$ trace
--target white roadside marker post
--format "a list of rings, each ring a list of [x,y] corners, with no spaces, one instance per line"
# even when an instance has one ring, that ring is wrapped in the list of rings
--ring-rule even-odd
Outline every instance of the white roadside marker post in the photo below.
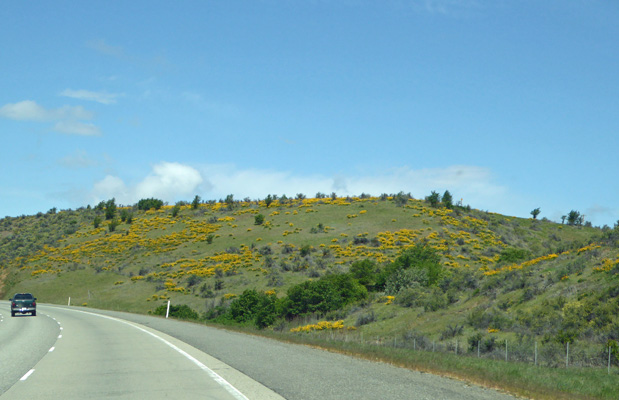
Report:
[[[168,300],[166,314],[166,319],[167,319],[169,315],[170,305],[170,300]]]

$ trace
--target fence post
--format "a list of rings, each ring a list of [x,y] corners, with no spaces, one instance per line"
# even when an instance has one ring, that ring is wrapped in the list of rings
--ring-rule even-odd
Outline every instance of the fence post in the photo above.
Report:
[[[477,347],[477,357],[480,358],[480,340],[478,340]]]

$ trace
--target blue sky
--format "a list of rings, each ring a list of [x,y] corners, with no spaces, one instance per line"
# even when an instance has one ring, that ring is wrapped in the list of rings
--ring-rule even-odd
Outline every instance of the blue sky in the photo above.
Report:
[[[52,209],[74,209],[114,197],[121,204],[133,204],[142,198],[157,197],[171,204],[197,196],[217,200],[231,193],[236,198],[263,198],[268,194],[313,196],[318,192],[349,195],[409,192],[417,199],[448,189],[456,199],[475,208],[526,218],[538,206],[541,216],[556,221],[573,209],[597,226],[619,221],[619,156],[619,2],[596,0],[360,0],[102,1],[4,2],[0,14],[0,161],[0,216],[30,215]]]

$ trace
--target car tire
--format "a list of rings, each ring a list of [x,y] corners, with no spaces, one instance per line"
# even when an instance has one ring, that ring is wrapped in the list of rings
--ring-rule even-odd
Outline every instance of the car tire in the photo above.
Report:
[[[11,316],[14,317],[15,317],[15,313],[13,312],[11,312]]]
[[[33,311],[31,315],[34,317],[35,315],[36,317],[36,311]]]

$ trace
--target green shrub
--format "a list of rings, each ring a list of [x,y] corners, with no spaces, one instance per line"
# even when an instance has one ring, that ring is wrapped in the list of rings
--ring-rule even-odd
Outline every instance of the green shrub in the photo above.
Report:
[[[372,290],[376,282],[377,275],[376,271],[377,267],[376,263],[369,259],[358,261],[353,262],[350,268],[350,272],[353,277],[358,280],[359,283],[365,286],[368,290]]]
[[[261,214],[256,214],[254,218],[255,220],[254,224],[257,225],[261,225],[263,224],[265,220],[265,216]]]
[[[199,316],[197,312],[189,307],[188,305],[184,304],[180,305],[170,305],[169,316],[174,318],[190,320],[198,320]],[[155,315],[166,315],[167,307],[167,303],[156,308],[152,313]]]
[[[142,199],[138,201],[137,205],[136,205],[139,210],[143,210],[144,211],[152,209],[158,210],[159,209],[163,206],[164,202],[161,200],[153,198],[149,198],[147,199]]]
[[[323,313],[341,308],[347,304],[363,299],[367,297],[367,289],[349,274],[332,274],[324,276],[318,280],[314,281],[306,281],[292,287],[288,290],[284,305],[285,315],[289,318],[310,313]]]

